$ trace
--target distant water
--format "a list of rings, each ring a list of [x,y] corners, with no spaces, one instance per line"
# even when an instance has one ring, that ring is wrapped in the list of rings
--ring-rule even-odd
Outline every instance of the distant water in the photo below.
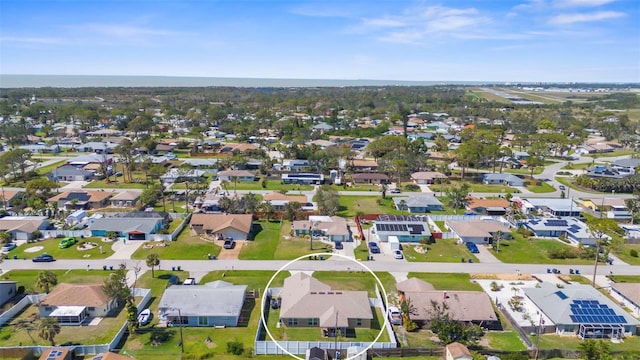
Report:
[[[29,88],[52,87],[66,88],[87,87],[214,87],[218,86],[237,87],[336,87],[359,86],[410,86],[457,85],[473,85],[490,84],[490,82],[403,81],[385,80],[341,80],[319,79],[283,79],[249,78],[194,77],[146,76],[115,76],[71,75],[0,75],[0,88]]]

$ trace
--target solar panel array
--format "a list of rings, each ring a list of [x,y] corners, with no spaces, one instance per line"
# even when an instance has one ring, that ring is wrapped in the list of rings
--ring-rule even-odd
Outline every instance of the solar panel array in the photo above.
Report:
[[[377,231],[394,232],[404,232],[408,231],[407,226],[406,224],[376,224],[376,229]]]
[[[74,192],[70,193],[66,196],[65,200],[73,200],[75,199],[79,201],[88,201],[90,197],[89,194],[85,193],[81,193]]]
[[[419,224],[408,224],[409,232],[409,233],[413,235],[422,234],[424,230],[425,229],[423,225]]]
[[[49,360],[55,360],[59,359],[59,357],[63,355],[63,352],[58,350],[51,350],[48,355],[46,359]]]
[[[426,222],[426,216],[401,215],[379,215],[378,217],[378,221],[384,221],[405,222]]]
[[[568,229],[568,231],[572,233],[576,233],[580,231],[580,227],[578,225],[574,224],[572,224]]]
[[[548,219],[550,220],[546,220],[544,224],[547,226],[568,226],[568,224],[566,220],[552,219]]]
[[[601,304],[596,300],[575,300],[570,304],[570,308],[572,315],[570,315],[571,320],[576,323],[609,324],[623,324],[627,323],[626,319],[622,316],[615,313],[613,309],[609,308],[607,304]]]

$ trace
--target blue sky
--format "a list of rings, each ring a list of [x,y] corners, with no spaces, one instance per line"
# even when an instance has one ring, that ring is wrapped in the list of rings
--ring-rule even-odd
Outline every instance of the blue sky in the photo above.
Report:
[[[640,82],[640,0],[521,0],[411,1],[407,0],[363,1],[335,0],[311,1],[277,0],[140,0],[62,0],[56,1],[0,0],[0,74],[142,75],[271,78],[411,80],[424,81],[511,81]]]

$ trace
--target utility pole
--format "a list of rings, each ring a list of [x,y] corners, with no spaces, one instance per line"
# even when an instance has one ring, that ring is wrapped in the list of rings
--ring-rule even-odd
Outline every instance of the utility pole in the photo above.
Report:
[[[596,242],[596,249],[594,267],[593,275],[592,280],[592,287],[596,288],[596,277],[599,258],[599,256],[601,241],[603,234],[602,230],[601,229],[597,229],[595,233],[596,237],[597,235]],[[604,202],[605,198],[603,196],[602,201],[602,203],[600,211],[600,220],[602,223],[604,207]]]

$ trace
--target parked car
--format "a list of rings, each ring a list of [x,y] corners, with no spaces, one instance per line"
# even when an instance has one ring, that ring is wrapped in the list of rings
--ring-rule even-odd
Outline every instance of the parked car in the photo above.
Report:
[[[170,285],[174,285],[178,284],[180,280],[178,276],[177,275],[173,275],[169,278],[168,282]]]
[[[395,259],[402,259],[404,258],[403,254],[401,250],[396,249],[396,250],[393,251]]]
[[[5,253],[10,251],[16,248],[17,246],[15,243],[11,242],[10,242],[3,245],[1,251]]]
[[[75,237],[64,237],[59,244],[59,248],[62,249],[67,248],[77,243],[77,241]]]
[[[402,325],[402,315],[400,311],[397,307],[391,306],[388,309],[388,316],[390,321],[392,325]]]
[[[139,325],[143,326],[146,325],[150,322],[151,318],[151,312],[149,308],[145,309],[139,314],[137,319],[139,324]]]
[[[270,306],[272,309],[276,309],[280,308],[281,304],[281,298],[272,298],[270,301]]]
[[[400,189],[395,188],[391,190],[390,193],[394,194],[398,194],[402,192]]]
[[[380,249],[377,244],[376,242],[369,242],[368,244],[370,252],[373,253],[377,254],[380,253]]]
[[[335,249],[340,250],[344,248],[343,244],[341,243],[343,242],[336,242],[335,245]]]
[[[195,285],[197,284],[195,278],[190,277],[190,278],[185,279],[185,282],[184,280],[183,285]]]
[[[226,249],[233,249],[235,246],[235,241],[231,239],[228,239],[224,241],[223,248]]]
[[[42,254],[32,259],[33,262],[51,262],[55,261],[54,257],[52,255],[46,254]]]
[[[566,187],[564,185],[560,185],[559,188],[561,190],[566,190]]]

